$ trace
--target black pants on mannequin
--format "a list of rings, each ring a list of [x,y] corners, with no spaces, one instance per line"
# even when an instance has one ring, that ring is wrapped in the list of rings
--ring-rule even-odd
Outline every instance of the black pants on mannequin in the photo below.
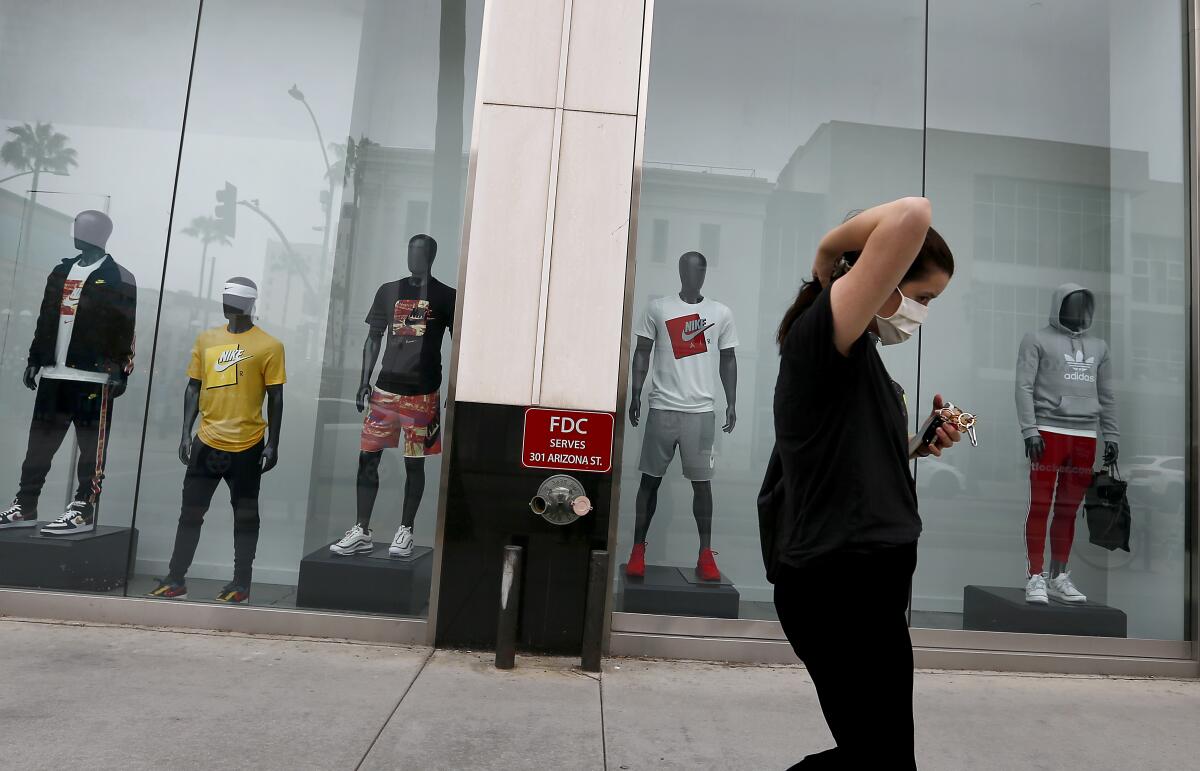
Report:
[[[643,473],[638,493],[636,498],[635,543],[645,543],[650,525],[656,510],[658,490],[663,479]],[[713,508],[711,483],[707,481],[693,481],[693,513],[697,527],[701,549],[711,548],[711,535]]]
[[[370,452],[360,452],[357,480],[357,522],[365,532],[370,530],[370,522],[379,487],[379,466],[382,456],[382,451]],[[402,513],[402,525],[413,528],[418,508],[422,498],[425,486],[425,459],[420,457],[404,457],[406,476]]]
[[[916,566],[916,543],[859,552],[841,551],[818,559],[802,568],[783,567],[774,587],[775,606],[785,634],[809,673],[837,748],[804,757],[793,769],[914,769],[913,658],[907,618],[911,578]],[[830,577],[837,577],[837,591],[830,590]]]
[[[20,484],[15,500],[28,512],[36,512],[40,495],[54,458],[71,427],[75,427],[79,451],[76,473],[78,485],[74,495],[75,500],[97,502],[102,484],[108,433],[111,425],[112,401],[107,385],[42,377],[38,385],[25,458],[21,469]]]
[[[196,437],[192,444],[191,457],[184,479],[181,510],[174,547],[169,567],[168,580],[183,582],[192,563],[199,541],[204,518],[221,480],[228,486],[234,521],[234,569],[233,582],[249,589],[260,529],[259,498],[262,472],[261,465],[264,442],[239,452],[228,452],[211,448]]]

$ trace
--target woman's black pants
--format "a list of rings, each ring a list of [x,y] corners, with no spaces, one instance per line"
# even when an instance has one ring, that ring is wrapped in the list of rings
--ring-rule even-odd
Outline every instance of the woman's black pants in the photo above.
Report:
[[[813,680],[823,713],[838,747],[805,758],[792,768],[914,769],[913,660],[907,617],[911,580],[916,564],[916,543],[865,552],[840,551],[817,559],[800,568],[782,566],[774,588],[775,607],[785,634]]]

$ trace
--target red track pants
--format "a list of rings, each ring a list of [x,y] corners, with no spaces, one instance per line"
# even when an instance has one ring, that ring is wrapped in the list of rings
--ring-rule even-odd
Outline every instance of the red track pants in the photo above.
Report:
[[[1031,464],[1030,479],[1030,504],[1025,527],[1029,576],[1043,572],[1047,522],[1053,509],[1053,520],[1049,523],[1051,559],[1064,564],[1068,561],[1074,538],[1076,514],[1092,478],[1097,440],[1093,437],[1082,437],[1038,431],[1045,444],[1045,451],[1039,462]]]

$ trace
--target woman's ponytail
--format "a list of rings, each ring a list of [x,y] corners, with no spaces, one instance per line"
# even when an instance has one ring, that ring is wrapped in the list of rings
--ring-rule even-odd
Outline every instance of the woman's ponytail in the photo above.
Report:
[[[796,298],[785,314],[778,328],[776,340],[781,348],[788,333],[794,323],[815,301],[823,289],[819,279],[815,278],[803,282]]]

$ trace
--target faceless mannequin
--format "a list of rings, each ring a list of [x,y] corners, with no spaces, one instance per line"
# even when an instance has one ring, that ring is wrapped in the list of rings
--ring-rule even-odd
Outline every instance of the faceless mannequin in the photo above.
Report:
[[[1095,294],[1076,284],[1063,284],[1054,292],[1048,326],[1026,334],[1020,345],[1016,370],[1016,406],[1026,454],[1030,464],[1030,505],[1025,525],[1028,579],[1026,601],[1044,605],[1049,597],[1066,602],[1086,602],[1086,597],[1073,586],[1066,568],[1073,541],[1078,509],[1091,479],[1098,434],[1103,433],[1103,458],[1106,465],[1116,461],[1118,454],[1118,431],[1108,344],[1090,333],[1095,318]],[[1050,549],[1049,571],[1042,575],[1048,534]]]
[[[697,335],[707,335],[716,322],[700,315],[701,311],[691,312],[686,306],[705,307],[718,314],[723,314],[722,328],[712,340],[733,343],[720,349],[718,370],[727,405],[722,431],[731,433],[737,423],[735,410],[737,371],[735,354],[736,334],[732,329],[732,317],[726,308],[710,301],[708,306],[701,306],[705,299],[701,292],[706,277],[707,259],[699,252],[687,252],[679,258],[680,288],[677,297],[671,299],[670,320],[658,319],[667,325],[651,330],[649,322],[639,331],[633,361],[629,418],[632,425],[637,427],[641,419],[641,396],[646,377],[651,367],[651,357],[656,344],[668,352],[697,342]],[[643,471],[636,501],[635,548],[644,545],[651,522],[656,511],[658,490],[663,478]],[[693,513],[696,523],[702,555],[711,549],[712,494],[710,481],[692,479],[693,495]],[[683,362],[692,354],[691,350],[675,350],[675,362]],[[701,450],[708,453],[711,474],[711,436]],[[688,410],[682,421],[698,417],[697,410]],[[677,417],[677,413],[668,409],[659,414]],[[702,353],[708,353],[707,338],[699,338],[705,343]],[[657,412],[651,394],[651,413]],[[655,338],[647,337],[642,331],[655,334]],[[650,441],[649,427],[644,442]],[[675,299],[685,307],[676,307]],[[658,329],[665,329],[665,333],[659,334]],[[711,405],[711,395],[706,396]],[[637,558],[631,557],[631,565]]]
[[[330,546],[331,552],[345,557],[373,550],[373,535],[370,524],[379,488],[379,469],[384,448],[402,448],[406,473],[400,525],[389,549],[389,556],[406,557],[412,554],[414,525],[425,487],[425,458],[441,452],[440,417],[441,347],[444,333],[452,329],[456,293],[430,274],[437,251],[436,240],[422,233],[409,240],[406,261],[409,277],[380,285],[366,319],[369,329],[364,345],[356,407],[361,412],[366,412],[358,460],[356,524],[344,537]],[[383,353],[378,379],[372,385],[372,376]]]
[[[80,453],[75,467],[79,484],[65,513],[41,529],[46,535],[72,535],[94,531],[105,466],[114,400],[123,394],[133,367],[137,298],[136,279],[104,251],[114,224],[103,212],[89,210],[78,213],[73,226],[74,243],[80,254],[63,260],[50,271],[41,300],[34,335],[22,381],[36,396],[18,493],[10,509],[0,512],[0,528],[35,526],[40,495],[54,457],[72,426]]]
[[[167,599],[187,597],[185,579],[194,557],[204,519],[216,491],[223,481],[228,488],[233,511],[234,558],[232,579],[217,595],[218,602],[243,603],[249,600],[253,565],[260,531],[259,500],[261,477],[277,465],[283,409],[283,389],[286,379],[283,344],[255,325],[253,315],[258,293],[256,283],[242,276],[227,279],[222,295],[223,311],[228,324],[199,333],[194,346],[184,396],[184,413],[178,458],[185,466],[181,511],[167,576],[149,595]],[[192,431],[199,416],[201,425],[194,437]],[[266,421],[261,412],[266,401]]]
[[[365,530],[370,530],[370,519],[378,492],[378,469],[382,455],[382,450],[372,452],[360,451],[358,478],[358,524]],[[406,475],[402,514],[402,522],[412,528],[425,486],[425,457],[405,457],[404,462]],[[431,268],[437,252],[436,241],[431,238],[410,241],[407,253],[407,263],[411,283],[418,287],[426,286],[430,278]],[[379,357],[383,335],[371,331],[364,342],[361,382],[356,399],[357,410],[362,414],[368,402],[371,392],[370,378]]]

